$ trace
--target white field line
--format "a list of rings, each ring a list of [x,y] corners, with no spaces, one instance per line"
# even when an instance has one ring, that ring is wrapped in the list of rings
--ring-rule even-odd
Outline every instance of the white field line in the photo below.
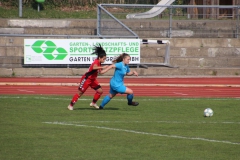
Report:
[[[19,89],[18,90],[18,91],[25,92],[32,92],[32,93],[36,91],[23,90]]]
[[[201,121],[203,122],[190,121],[186,122],[182,121],[81,121],[81,123],[162,123],[177,124],[240,124],[240,122],[211,122]],[[78,123],[80,122],[76,122],[72,121],[74,122],[69,122],[72,123]]]
[[[150,86],[171,87],[240,87],[240,85],[236,84],[148,84],[130,83],[125,83],[126,86]],[[30,85],[37,86],[77,86],[80,84],[78,83],[48,83],[30,82],[0,82],[0,86],[6,86],[11,85],[15,86],[22,85],[27,85],[32,86]],[[101,83],[101,86],[109,86],[109,83]]]
[[[181,95],[189,95],[187,94],[177,92],[173,92],[174,94]]]
[[[240,100],[240,97],[234,98],[174,98],[170,99],[164,98],[155,99],[157,98],[151,99],[136,98],[138,97],[135,98],[139,100],[137,101],[188,101],[203,100],[201,99],[208,100],[222,101],[229,100],[238,100],[236,101]],[[57,98],[41,97],[37,97],[33,96],[29,97],[19,96],[1,96],[0,94],[0,99],[23,99],[21,98],[29,99],[27,98],[32,99],[37,99],[42,100],[40,99],[53,100],[68,100],[68,101],[72,99],[70,98],[60,98],[62,97]],[[117,98],[114,98],[110,101],[126,101],[126,98],[121,99]],[[78,100],[87,101],[92,100],[92,98],[81,98]],[[99,100],[103,100],[101,99],[103,98],[99,99]]]
[[[154,133],[142,132],[131,130],[127,130],[123,129],[113,128],[97,126],[84,125],[68,123],[60,122],[42,122],[47,124],[64,125],[69,125],[73,126],[82,127],[95,128],[108,130],[115,131],[125,132],[139,134],[148,135],[164,137],[175,138],[183,139],[194,140],[198,140],[210,142],[225,143],[227,144],[240,145],[240,143],[227,141],[214,140],[210,139],[203,138],[197,137],[198,138],[191,137],[187,137],[175,135],[169,135]]]

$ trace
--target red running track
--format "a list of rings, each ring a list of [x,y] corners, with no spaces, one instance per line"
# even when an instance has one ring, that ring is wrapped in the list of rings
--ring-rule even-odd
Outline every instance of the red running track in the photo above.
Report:
[[[240,77],[231,77],[227,78],[217,77],[210,77],[208,78],[125,78],[125,83],[129,88],[133,89],[135,97],[136,96],[167,97],[184,97],[186,98],[197,97],[212,98],[210,97],[221,98],[240,98]],[[80,78],[34,78],[0,78],[0,95],[15,94],[19,94],[54,95],[71,95],[71,96],[77,92],[78,84]],[[101,85],[104,91],[104,95],[108,93],[109,89],[109,84],[110,78],[97,78]],[[93,95],[95,91],[90,88],[86,91],[85,95]]]

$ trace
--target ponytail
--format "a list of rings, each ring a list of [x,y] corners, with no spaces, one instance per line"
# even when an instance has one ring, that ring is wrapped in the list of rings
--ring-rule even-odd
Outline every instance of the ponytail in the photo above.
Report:
[[[97,58],[104,58],[102,57],[106,56],[106,52],[105,51],[99,43],[98,46],[95,46],[95,44],[93,50],[95,51],[91,54],[96,54],[97,56]]]
[[[128,56],[129,58],[130,56],[130,55],[126,53],[123,53],[121,54],[112,61],[114,63],[122,62],[124,58]]]

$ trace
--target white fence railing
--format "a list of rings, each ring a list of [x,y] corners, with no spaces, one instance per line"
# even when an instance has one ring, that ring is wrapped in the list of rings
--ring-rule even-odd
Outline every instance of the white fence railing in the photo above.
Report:
[[[240,6],[212,5],[153,5],[119,4],[99,4],[98,7],[98,26],[97,28],[98,32],[102,37],[107,36],[111,36],[116,37],[126,35],[136,37],[137,33],[136,32],[142,29],[131,26],[125,25],[131,21],[136,21],[140,19],[144,19],[146,17],[154,22],[159,22],[159,25],[151,26],[153,28],[146,28],[142,31],[150,30],[148,31],[155,30],[162,33],[159,38],[163,38],[165,37],[170,38],[179,36],[179,35],[198,38],[239,38],[240,21]],[[155,8],[153,13],[151,12],[152,8]],[[147,16],[142,14],[144,13],[148,14]],[[138,15],[136,16],[128,16],[130,15]],[[161,12],[158,12],[158,7]],[[163,10],[161,9],[166,8]]]

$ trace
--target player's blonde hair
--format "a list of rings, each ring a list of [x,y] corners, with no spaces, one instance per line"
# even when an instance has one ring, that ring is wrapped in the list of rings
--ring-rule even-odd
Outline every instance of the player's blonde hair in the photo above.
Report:
[[[130,57],[130,55],[126,53],[123,53],[121,54],[112,61],[114,63],[122,62],[124,58],[125,60],[125,57]]]

